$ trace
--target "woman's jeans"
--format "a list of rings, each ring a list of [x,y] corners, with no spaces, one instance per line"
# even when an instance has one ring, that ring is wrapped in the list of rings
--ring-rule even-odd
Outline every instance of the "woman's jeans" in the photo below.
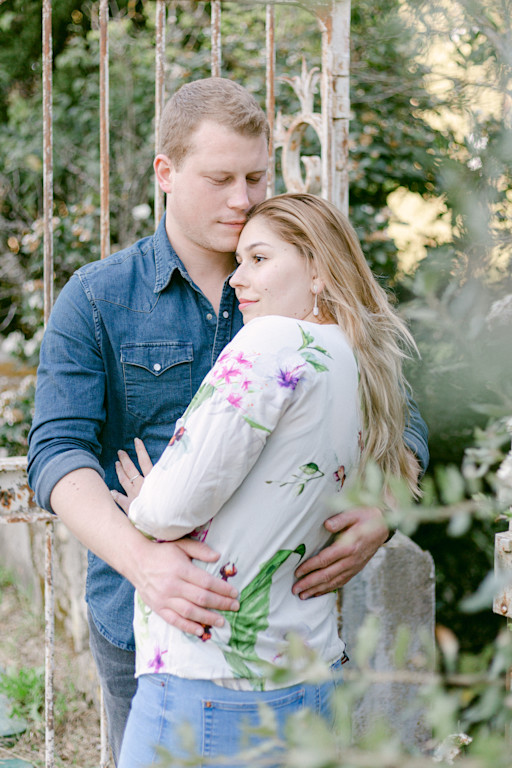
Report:
[[[265,692],[241,691],[221,687],[209,681],[186,679],[167,674],[143,675],[139,677],[137,691],[133,700],[122,744],[119,768],[142,768],[161,764],[155,746],[165,747],[173,756],[184,758],[191,753],[182,744],[184,724],[189,724],[194,735],[195,749],[198,754],[207,757],[234,756],[242,749],[261,743],[266,739],[246,731],[260,725],[259,705],[263,703],[272,709],[278,728],[278,735],[282,737],[287,718],[293,713],[306,708],[325,718],[329,723],[333,722],[331,699],[335,687],[341,683],[341,661],[332,665],[333,680],[319,685],[304,683],[294,686]],[[235,763],[229,761],[229,768],[235,768]],[[222,768],[222,764],[215,762],[216,768]],[[280,757],[275,753],[276,766]],[[246,763],[239,768],[248,768]]]

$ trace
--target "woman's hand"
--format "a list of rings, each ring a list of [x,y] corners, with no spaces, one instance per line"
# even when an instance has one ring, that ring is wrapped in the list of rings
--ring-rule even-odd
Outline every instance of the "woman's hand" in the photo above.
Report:
[[[139,494],[143,484],[144,478],[150,471],[153,465],[142,440],[135,438],[134,443],[138,461],[141,471],[141,473],[126,452],[122,450],[118,451],[119,460],[115,464],[118,479],[126,494],[126,496],[114,490],[110,492],[116,502],[123,510],[127,515],[131,503]]]

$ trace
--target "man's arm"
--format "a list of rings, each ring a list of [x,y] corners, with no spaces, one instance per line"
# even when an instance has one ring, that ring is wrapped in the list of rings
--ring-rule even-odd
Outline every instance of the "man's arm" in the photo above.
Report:
[[[338,514],[326,520],[324,524],[327,530],[338,535],[333,543],[314,556],[303,562],[295,572],[297,580],[293,587],[293,593],[304,599],[320,595],[341,587],[360,572],[380,547],[388,540],[389,532],[382,511],[377,508],[356,508]],[[420,476],[425,472],[429,462],[428,438],[428,429],[413,399],[408,397],[409,416],[404,433],[404,440],[411,451],[411,459],[418,466]]]
[[[222,626],[224,619],[212,610],[238,610],[237,591],[226,582],[191,564],[192,557],[213,563],[219,556],[208,547],[200,542],[185,539],[175,543],[157,543],[149,540],[135,528],[115,503],[107,487],[97,472],[88,467],[70,472],[56,484],[51,494],[51,506],[66,526],[84,545],[130,581],[139,592],[143,600],[167,622],[186,632],[201,635],[204,630],[202,624]]]
[[[42,345],[36,392],[36,410],[29,439],[29,481],[39,505],[57,514],[82,543],[138,587],[148,603],[168,621],[181,629],[194,632],[202,621],[213,625],[219,617],[204,608],[229,609],[234,603],[223,579],[212,579],[200,568],[189,563],[191,556],[208,562],[218,558],[207,546],[192,542],[164,546],[161,550],[136,531],[115,504],[105,483],[99,459],[102,449],[100,437],[106,416],[105,405],[106,374],[96,335],[99,319],[94,317],[91,306],[76,274],[62,291],[54,307]]]

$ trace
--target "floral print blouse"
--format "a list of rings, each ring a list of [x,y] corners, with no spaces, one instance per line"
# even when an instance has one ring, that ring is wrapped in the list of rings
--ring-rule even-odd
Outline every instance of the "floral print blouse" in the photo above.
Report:
[[[136,675],[159,672],[190,678],[213,679],[228,684],[238,678],[257,689],[269,687],[264,663],[279,664],[286,654],[286,638],[291,631],[296,633],[329,664],[341,657],[345,647],[338,635],[335,593],[302,601],[291,592],[298,563],[318,552],[330,539],[322,523],[332,514],[329,500],[342,491],[344,484],[359,462],[361,438],[357,364],[347,339],[338,325],[321,325],[284,317],[270,316],[253,319],[231,341],[204,380],[183,417],[177,423],[172,439],[144,482],[140,495],[130,506],[129,517],[139,530],[159,540],[174,540],[187,534],[206,543],[222,555],[216,563],[197,562],[199,566],[237,586],[241,610],[224,614],[226,621],[221,629],[205,626],[202,637],[189,635],[167,624],[135,595]]]

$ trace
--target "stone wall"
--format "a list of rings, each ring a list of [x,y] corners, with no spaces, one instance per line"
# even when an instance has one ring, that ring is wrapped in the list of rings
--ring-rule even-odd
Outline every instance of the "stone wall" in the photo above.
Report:
[[[88,632],[85,597],[85,579],[87,564],[86,550],[57,519],[54,525],[53,573],[55,596],[55,620],[57,628],[69,638],[75,653],[76,674],[75,685],[91,700],[99,705],[99,692],[95,669],[88,645]],[[0,562],[3,568],[14,573],[23,589],[29,594],[35,610],[44,613],[44,587],[46,523],[33,523],[17,522],[0,525]]]
[[[363,570],[343,589],[342,606],[342,633],[349,657],[369,616],[376,618],[379,629],[375,651],[365,664],[364,669],[382,674],[383,679],[393,671],[402,682],[394,682],[389,679],[372,683],[355,708],[353,725],[355,734],[360,735],[383,716],[402,742],[410,746],[423,746],[431,737],[424,720],[422,707],[418,700],[419,685],[411,681],[416,674],[434,672],[435,582],[434,562],[430,554],[423,551],[407,537],[398,532],[376,554]],[[350,667],[358,667],[356,658]]]

